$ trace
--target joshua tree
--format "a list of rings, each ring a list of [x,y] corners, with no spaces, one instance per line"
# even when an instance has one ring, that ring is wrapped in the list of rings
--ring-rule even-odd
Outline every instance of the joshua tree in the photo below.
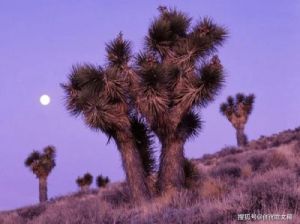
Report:
[[[200,20],[193,26],[191,26],[191,18],[187,15],[175,9],[169,9],[165,7],[159,7],[160,14],[153,21],[149,28],[144,50],[136,58],[136,66],[135,71],[139,75],[139,79],[134,88],[135,105],[139,113],[143,115],[151,129],[157,136],[162,146],[160,158],[159,177],[159,187],[162,192],[166,192],[170,189],[177,189],[182,187],[185,182],[184,167],[184,144],[191,137],[197,135],[201,124],[199,115],[197,113],[196,109],[207,104],[212,101],[219,91],[224,80],[223,72],[223,68],[217,56],[213,55],[216,51],[217,47],[222,45],[226,37],[226,30],[222,27],[217,25],[210,18],[204,18]]]
[[[107,176],[105,177],[101,175],[97,176],[96,182],[98,187],[99,188],[103,188],[101,187],[105,188],[106,186],[110,181],[108,177]]]
[[[242,93],[238,93],[237,95],[236,93],[235,99],[231,96],[228,97],[226,103],[222,103],[220,107],[220,111],[223,115],[227,117],[227,118],[236,130],[237,145],[239,146],[243,146],[247,144],[247,137],[244,132],[245,124],[247,123],[249,115],[250,115],[253,109],[253,105],[255,98],[256,97],[252,94],[246,96]]]
[[[107,64],[103,67],[85,64],[74,66],[69,77],[69,83],[62,85],[66,93],[67,109],[74,115],[82,115],[87,125],[94,130],[100,130],[106,134],[109,139],[113,138],[121,154],[122,162],[133,200],[138,203],[144,200],[149,199],[150,195],[145,178],[154,170],[154,162],[151,144],[152,143],[151,136],[142,119],[138,118],[136,111],[132,106],[132,87],[138,76],[130,69],[128,64],[131,58],[131,50],[130,43],[123,39],[121,32],[117,38],[110,42],[106,45],[107,59]]]
[[[25,166],[30,168],[31,170],[36,176],[39,180],[39,201],[42,202],[47,201],[47,179],[50,173],[55,166],[56,165],[55,161],[56,151],[54,147],[52,146],[48,146],[44,148],[43,153],[37,152],[39,151],[34,151],[29,155],[25,161]]]
[[[76,180],[77,185],[81,188],[82,191],[84,191],[88,190],[89,186],[91,185],[93,181],[93,176],[89,173],[85,173],[83,177],[78,177]]]
[[[87,124],[92,128],[101,130],[115,140],[122,157],[123,164],[132,195],[136,201],[149,198],[149,190],[146,183],[146,177],[154,170],[151,142],[151,136],[145,124],[154,132],[161,142],[162,148],[160,159],[159,176],[159,188],[164,192],[170,189],[177,189],[183,187],[185,182],[184,167],[184,145],[187,140],[198,133],[201,123],[196,110],[197,106],[204,106],[214,99],[221,87],[224,79],[222,66],[217,56],[213,55],[226,37],[226,32],[224,28],[217,25],[211,20],[206,17],[191,27],[191,18],[185,14],[174,9],[159,7],[160,15],[154,20],[149,29],[146,39],[144,51],[138,54],[133,65],[130,43],[122,38],[121,34],[106,46],[107,58],[108,63],[104,68],[86,64],[73,67],[68,84],[63,85],[67,96],[67,108],[75,115],[83,115]]]

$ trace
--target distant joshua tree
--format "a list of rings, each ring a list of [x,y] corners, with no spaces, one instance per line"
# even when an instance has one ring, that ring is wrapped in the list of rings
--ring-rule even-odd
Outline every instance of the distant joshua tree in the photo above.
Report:
[[[83,177],[78,177],[76,180],[77,185],[79,186],[82,191],[87,191],[92,183],[93,181],[93,176],[89,173],[85,173]]]
[[[55,160],[56,155],[56,151],[54,147],[52,146],[48,146],[44,148],[43,153],[37,152],[39,151],[34,151],[29,155],[25,161],[25,166],[30,168],[31,170],[36,176],[39,180],[39,200],[40,202],[44,202],[48,200],[47,193],[47,179],[49,175],[52,170],[56,165]]]
[[[222,103],[220,107],[220,111],[223,115],[227,117],[227,118],[236,130],[237,145],[240,146],[245,146],[248,142],[247,137],[244,132],[245,126],[248,120],[248,118],[252,111],[255,98],[256,97],[252,94],[246,96],[242,93],[238,93],[237,95],[236,93],[235,99],[231,96],[228,97],[226,103]]]
[[[99,175],[98,177],[97,175],[96,181],[98,188],[105,188],[106,186],[110,181],[110,180],[107,175],[106,177],[105,177],[101,175]]]

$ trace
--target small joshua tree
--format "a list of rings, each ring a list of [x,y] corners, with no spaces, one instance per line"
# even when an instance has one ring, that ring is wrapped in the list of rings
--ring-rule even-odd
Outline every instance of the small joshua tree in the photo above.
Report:
[[[97,176],[96,182],[98,187],[99,188],[103,188],[101,187],[105,188],[106,186],[110,181],[110,180],[107,175],[106,177],[105,177],[101,175]]]
[[[227,102],[221,104],[220,109],[220,111],[223,115],[227,117],[227,118],[236,130],[237,145],[240,146],[245,146],[247,143],[247,137],[244,132],[245,126],[248,120],[248,118],[251,113],[253,109],[253,105],[255,98],[256,97],[252,94],[246,96],[242,93],[238,93],[237,95],[236,93],[235,99],[231,96],[227,97]]]
[[[79,186],[82,191],[87,191],[92,183],[93,181],[93,176],[89,173],[85,173],[83,177],[78,177],[76,180],[77,185]]]
[[[50,173],[55,166],[56,165],[55,161],[56,151],[54,147],[52,146],[48,146],[44,148],[43,153],[37,152],[39,151],[34,151],[29,155],[25,161],[25,166],[30,168],[31,170],[36,176],[39,180],[39,200],[40,202],[44,202],[48,200],[47,193],[47,179]]]

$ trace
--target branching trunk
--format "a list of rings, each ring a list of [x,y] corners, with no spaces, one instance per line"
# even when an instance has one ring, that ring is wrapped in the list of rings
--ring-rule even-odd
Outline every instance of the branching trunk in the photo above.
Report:
[[[133,141],[133,136],[125,131],[117,134],[117,143],[121,154],[123,166],[126,174],[126,178],[131,192],[131,195],[135,203],[139,203],[146,200],[150,199],[150,193],[147,184],[145,174],[140,156]]]
[[[244,132],[244,128],[237,128],[236,131],[237,145],[240,146],[244,146],[248,143],[247,141],[247,137]]]
[[[46,201],[48,200],[47,193],[47,177],[40,177],[39,180],[39,200],[41,203]]]
[[[160,160],[159,175],[158,173],[159,178],[158,182],[160,191],[164,194],[170,191],[175,190],[181,189],[184,185],[185,180],[184,169],[184,158],[183,141],[178,138],[174,136],[166,139],[162,145],[162,150]]]

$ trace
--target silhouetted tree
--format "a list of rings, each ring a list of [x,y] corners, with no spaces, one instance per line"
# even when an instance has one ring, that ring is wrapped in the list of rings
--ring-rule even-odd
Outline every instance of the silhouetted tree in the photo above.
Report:
[[[30,168],[31,170],[36,176],[39,180],[39,200],[40,202],[44,202],[48,200],[47,193],[47,179],[50,173],[55,166],[56,165],[55,161],[56,151],[54,147],[52,146],[46,146],[41,154],[39,151],[34,151],[29,155],[25,161],[25,166]]]
[[[151,136],[144,122],[138,118],[136,111],[132,106],[132,83],[136,82],[137,76],[132,70],[128,64],[131,57],[132,57],[130,43],[123,39],[121,32],[117,38],[110,42],[106,45],[107,63],[105,67],[96,66],[88,64],[74,66],[69,78],[68,84],[62,85],[66,93],[67,109],[74,115],[82,115],[86,123],[90,128],[104,132],[110,139],[114,139],[121,154],[122,162],[133,199],[137,203],[144,200],[149,199],[150,195],[146,181],[146,177],[155,168],[151,143],[152,143]]]
[[[217,56],[213,55],[226,37],[226,32],[224,28],[217,25],[210,19],[204,18],[191,27],[191,18],[182,12],[161,6],[159,10],[160,14],[150,26],[143,51],[136,56],[136,60],[132,63],[131,44],[120,35],[106,46],[107,58],[107,64],[104,68],[85,64],[73,67],[73,71],[69,77],[69,83],[63,86],[66,92],[68,110],[75,115],[83,115],[87,124],[94,129],[102,131],[115,140],[121,155],[127,179],[133,197],[137,202],[149,198],[149,190],[146,183],[146,177],[155,170],[150,129],[157,136],[162,146],[159,171],[159,188],[164,192],[170,189],[177,189],[183,187],[185,182],[184,165],[184,144],[189,138],[197,135],[201,125],[201,120],[196,110],[197,106],[206,106],[218,93],[224,80],[223,68]]]
[[[106,187],[106,186],[110,181],[107,175],[106,177],[105,177],[101,175],[97,176],[96,182],[98,187],[99,188]]]
[[[86,172],[88,173],[85,173],[83,177],[78,177],[76,180],[77,185],[80,187],[82,191],[87,191],[92,183],[93,181],[93,177],[90,173]]]
[[[162,146],[160,158],[159,177],[159,187],[162,192],[166,192],[170,189],[178,189],[184,186],[185,181],[184,168],[184,144],[191,136],[196,136],[200,128],[201,122],[196,110],[197,107],[205,106],[214,99],[221,87],[224,79],[222,66],[217,56],[213,55],[216,51],[218,46],[221,46],[227,34],[224,28],[215,24],[210,18],[204,18],[200,20],[193,26],[191,24],[191,18],[187,15],[175,9],[171,9],[161,6],[159,9],[160,13],[158,17],[154,19],[149,29],[146,37],[145,48],[136,58],[136,72],[139,76],[138,82],[134,86],[135,92],[134,96],[135,100],[134,103],[140,114],[144,116],[148,124],[157,136]]]
[[[227,118],[236,130],[237,145],[240,146],[244,146],[248,143],[247,137],[244,132],[245,126],[248,120],[248,118],[252,111],[255,98],[256,97],[252,94],[246,96],[242,93],[238,93],[237,95],[236,93],[235,99],[231,96],[227,97],[227,102],[221,104],[220,108],[220,112],[225,116],[227,117]]]

